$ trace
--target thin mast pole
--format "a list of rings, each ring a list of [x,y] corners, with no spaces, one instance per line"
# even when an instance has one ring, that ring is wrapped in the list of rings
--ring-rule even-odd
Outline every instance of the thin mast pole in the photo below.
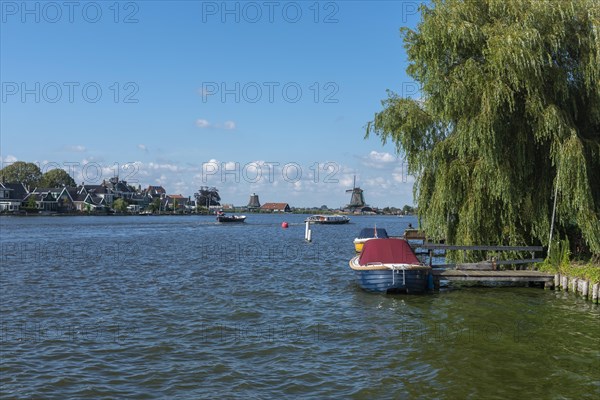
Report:
[[[552,215],[550,232],[549,237],[548,252],[548,256],[550,255],[550,251],[552,242],[552,240],[554,225],[555,216],[557,200],[558,188],[560,169],[559,170],[558,168],[557,173],[554,198]]]

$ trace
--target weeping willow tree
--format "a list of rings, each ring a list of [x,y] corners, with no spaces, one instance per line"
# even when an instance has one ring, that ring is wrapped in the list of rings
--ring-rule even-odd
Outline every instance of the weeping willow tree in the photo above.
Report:
[[[415,30],[401,29],[409,60],[408,74],[421,85],[421,99],[403,98],[390,91],[382,109],[367,126],[367,134],[377,134],[383,142],[393,141],[398,152],[406,157],[410,172],[416,177],[414,194],[423,226],[428,233],[458,244],[496,244],[515,245],[548,243],[555,190],[557,194],[555,237],[575,230],[593,253],[600,253],[600,8],[597,0],[548,1],[540,0],[432,0],[431,5],[421,7],[421,20]]]

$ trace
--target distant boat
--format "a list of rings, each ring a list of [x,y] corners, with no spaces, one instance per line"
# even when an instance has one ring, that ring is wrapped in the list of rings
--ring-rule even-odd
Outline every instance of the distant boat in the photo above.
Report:
[[[387,239],[372,239],[365,242],[361,253],[350,260],[349,265],[354,272],[356,280],[362,289],[371,292],[383,293],[392,292],[401,292],[409,294],[426,292],[429,276],[431,272],[431,267],[424,265],[419,261],[406,240],[395,238]]]
[[[369,228],[362,228],[358,236],[354,240],[355,251],[359,254],[362,250],[365,242],[374,238],[387,238],[389,237],[385,229]]]
[[[351,220],[347,216],[341,215],[313,215],[306,218],[305,222],[308,222],[316,224],[344,224],[349,222]]]
[[[246,216],[243,215],[239,216],[234,215],[230,216],[225,215],[222,211],[218,211],[220,212],[217,212],[217,222],[226,223],[240,223],[245,221],[246,217]]]

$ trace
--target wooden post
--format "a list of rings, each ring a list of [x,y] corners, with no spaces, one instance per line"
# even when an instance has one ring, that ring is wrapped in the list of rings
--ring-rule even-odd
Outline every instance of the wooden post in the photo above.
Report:
[[[440,281],[439,277],[435,276],[433,278],[434,291],[439,291],[440,287]]]
[[[559,290],[560,288],[560,274],[555,274],[554,279],[554,285],[556,290]]]
[[[582,293],[581,293],[583,297],[587,299],[588,298],[589,288],[589,282],[588,280],[584,280],[582,284]]]
[[[598,303],[598,301],[600,285],[599,283],[595,283],[592,288],[592,300],[594,303]]]
[[[578,283],[578,278],[573,278],[572,283],[572,290],[575,295],[577,295]]]
[[[566,276],[561,276],[562,280],[561,286],[563,291],[568,292],[569,288],[568,287],[568,277]]]

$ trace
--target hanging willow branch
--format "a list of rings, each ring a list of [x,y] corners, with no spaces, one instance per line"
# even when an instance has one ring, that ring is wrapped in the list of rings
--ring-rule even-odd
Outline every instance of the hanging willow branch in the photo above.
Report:
[[[431,7],[422,6],[422,19],[416,30],[402,29],[410,64],[406,72],[422,86],[422,101],[402,98],[390,91],[382,109],[367,126],[367,134],[379,135],[383,143],[391,140],[406,157],[411,173],[416,175],[415,200],[426,231],[458,244],[497,244],[514,245],[547,243],[556,182],[559,199],[556,212],[556,227],[563,232],[576,227],[593,253],[600,253],[600,10],[596,0],[545,1],[541,0],[433,0]],[[561,179],[555,182],[559,170]]]

